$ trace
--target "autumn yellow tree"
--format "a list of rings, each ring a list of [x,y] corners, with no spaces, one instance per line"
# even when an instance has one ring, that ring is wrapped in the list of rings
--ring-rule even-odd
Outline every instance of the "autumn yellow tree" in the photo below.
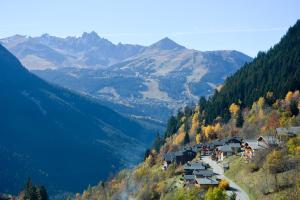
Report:
[[[202,130],[204,134],[206,139],[210,139],[216,136],[216,134],[218,134],[222,129],[221,125],[222,124],[218,123],[214,125],[212,125],[202,126]]]
[[[264,97],[260,97],[257,102],[258,108],[259,108],[258,113],[258,115],[260,119],[264,118],[264,110],[263,109],[265,104],[265,100]]]
[[[182,143],[183,143],[184,138],[185,134],[184,128],[184,124],[182,124],[178,131],[179,132],[175,135],[174,144],[178,145]]]
[[[209,138],[210,134],[212,134],[214,131],[214,127],[211,125],[207,125],[209,126],[203,126],[202,129],[206,138]]]
[[[260,109],[262,109],[265,103],[265,101],[264,97],[260,97],[257,102],[257,106],[258,105]]]
[[[276,190],[278,190],[278,181],[277,174],[283,167],[283,155],[280,151],[276,150],[273,150],[267,157],[267,161],[269,172],[274,175]]]
[[[279,117],[277,113],[275,112],[273,112],[269,115],[268,120],[268,130],[274,131],[272,130],[275,130],[278,126],[279,128]]]
[[[300,148],[300,135],[299,135],[296,137],[290,138],[286,144],[287,148],[289,152],[289,153],[294,154],[298,153],[297,152],[297,149]]]
[[[293,98],[293,92],[289,91],[286,95],[285,99],[286,103],[290,103]]]
[[[191,125],[190,133],[191,135],[195,135],[197,130],[199,126],[199,112],[197,111],[193,114],[192,121],[192,127]]]
[[[280,116],[279,123],[281,127],[284,127],[290,124],[292,120],[292,115],[290,111],[284,111],[286,112],[282,112]]]
[[[198,145],[201,141],[201,137],[200,133],[197,133],[196,136],[196,142]]]
[[[239,105],[238,105],[234,103],[232,103],[229,108],[229,110],[233,117],[235,117],[237,114],[240,108]]]
[[[214,132],[218,133],[221,132],[222,128],[220,123],[218,123],[214,126],[213,130],[214,128]]]
[[[225,190],[229,188],[229,182],[227,180],[223,179],[219,182],[218,188],[219,187],[221,189]]]

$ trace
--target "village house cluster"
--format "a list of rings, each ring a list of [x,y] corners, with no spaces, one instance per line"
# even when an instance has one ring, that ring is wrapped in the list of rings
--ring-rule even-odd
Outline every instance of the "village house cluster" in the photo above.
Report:
[[[223,169],[225,170],[229,168],[229,163],[223,162],[225,158],[234,155],[239,155],[245,158],[246,162],[252,159],[257,151],[262,150],[269,148],[275,147],[279,147],[283,144],[282,141],[288,139],[286,138],[295,137],[300,131],[300,127],[290,127],[288,128],[277,128],[275,135],[260,136],[256,139],[243,139],[238,136],[228,137],[221,140],[217,140],[206,143],[201,143],[191,146],[185,146],[182,150],[170,152],[164,154],[164,158],[163,169],[165,170],[171,163],[175,163],[183,166],[182,176],[185,184],[194,184],[199,185],[204,188],[218,186],[220,180],[216,178],[215,174],[209,165],[201,160],[201,156],[203,156],[210,156],[212,160],[219,162],[223,164]],[[195,159],[197,154],[200,155],[197,159]]]

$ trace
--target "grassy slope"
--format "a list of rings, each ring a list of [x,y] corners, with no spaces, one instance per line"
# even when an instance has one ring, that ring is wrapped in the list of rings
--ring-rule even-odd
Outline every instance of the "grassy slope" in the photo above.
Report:
[[[274,177],[269,174],[265,172],[261,169],[255,172],[250,172],[249,168],[249,164],[245,162],[243,158],[239,156],[233,156],[227,159],[230,164],[230,169],[224,173],[225,175],[234,181],[248,193],[251,200],[257,200],[282,199],[291,192],[291,188],[281,189],[278,193],[273,190],[269,190],[267,195],[263,195],[264,187],[266,184],[266,180],[274,183]],[[284,181],[291,179],[294,174],[293,171],[289,171],[282,173],[278,174],[279,181],[279,185],[284,184]]]
[[[257,199],[257,197],[256,193],[252,191],[248,184],[248,180],[243,177],[247,177],[247,173],[246,171],[247,165],[244,161],[240,156],[233,156],[227,159],[229,161],[230,165],[230,169],[227,171],[225,173],[226,176],[231,179],[236,183],[243,189],[247,192],[251,200],[253,200]]]

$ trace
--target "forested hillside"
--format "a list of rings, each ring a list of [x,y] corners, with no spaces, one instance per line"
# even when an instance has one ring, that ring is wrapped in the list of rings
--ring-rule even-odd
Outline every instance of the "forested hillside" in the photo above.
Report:
[[[96,101],[87,97],[76,94],[68,90],[51,85],[27,71],[15,57],[0,45],[0,161],[0,193],[19,191],[29,175],[37,183],[45,185],[51,194],[64,191],[79,191],[87,185],[92,183],[96,183],[101,179],[106,179],[109,175],[126,166],[130,166],[140,161],[146,146],[150,144],[153,137],[150,131],[143,128],[138,123],[123,116],[100,104]]]
[[[207,122],[211,123],[217,116],[221,116],[226,122],[230,116],[228,108],[231,103],[238,103],[242,105],[242,107],[250,106],[255,100],[271,91],[276,95],[276,98],[282,98],[289,90],[295,90],[300,88],[300,21],[298,20],[296,24],[288,30],[287,34],[283,37],[279,43],[266,52],[260,52],[253,61],[245,65],[232,76],[225,81],[224,85],[220,91],[216,91],[214,95],[206,102],[202,100],[202,105],[204,105],[204,109],[206,114],[205,118]]]
[[[285,199],[294,200],[298,199],[300,192],[299,164],[300,160],[300,137],[298,131],[291,136],[280,138],[276,133],[276,128],[285,128],[292,127],[298,130],[300,125],[300,111],[299,72],[300,63],[299,56],[300,22],[288,30],[288,32],[279,43],[266,53],[260,53],[254,61],[248,64],[227,80],[223,88],[208,100],[201,98],[198,105],[194,107],[186,107],[178,112],[176,116],[170,116],[164,137],[157,136],[152,149],[146,152],[145,161],[132,170],[126,170],[121,172],[110,181],[101,183],[97,186],[88,188],[82,195],[77,194],[75,200],[82,200],[93,199],[97,197],[101,199],[166,199],[179,200],[184,199],[191,200],[198,199],[213,200],[236,199],[234,195],[228,196],[229,183],[223,180],[215,189],[208,189],[198,184],[190,184],[186,180],[184,174],[187,166],[173,161],[165,168],[165,162],[169,153],[180,153],[185,147],[194,148],[200,145],[204,146],[190,162],[201,162],[202,158],[207,156],[206,151],[211,148],[213,152],[208,155],[215,160],[219,150],[213,148],[219,143],[233,137],[239,137],[258,145],[258,138],[276,138],[276,143],[267,143],[266,147],[253,150],[251,146],[251,158],[247,157],[247,152],[244,146],[240,152],[233,155],[226,156],[223,162],[229,164],[229,169],[225,174],[242,187],[249,195],[251,199]]]

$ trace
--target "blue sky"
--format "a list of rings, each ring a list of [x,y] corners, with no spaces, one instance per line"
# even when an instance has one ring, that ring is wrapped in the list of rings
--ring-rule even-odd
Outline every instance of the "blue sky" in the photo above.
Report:
[[[0,0],[0,38],[18,34],[36,36],[46,33],[57,36],[80,35],[84,32],[96,31],[102,37],[106,38],[115,43],[120,42],[147,45],[153,43],[166,36],[187,47],[199,50],[235,49],[243,52],[251,56],[255,56],[259,50],[266,50],[279,41],[288,28],[300,18],[300,0],[294,0],[181,0],[58,0]]]

